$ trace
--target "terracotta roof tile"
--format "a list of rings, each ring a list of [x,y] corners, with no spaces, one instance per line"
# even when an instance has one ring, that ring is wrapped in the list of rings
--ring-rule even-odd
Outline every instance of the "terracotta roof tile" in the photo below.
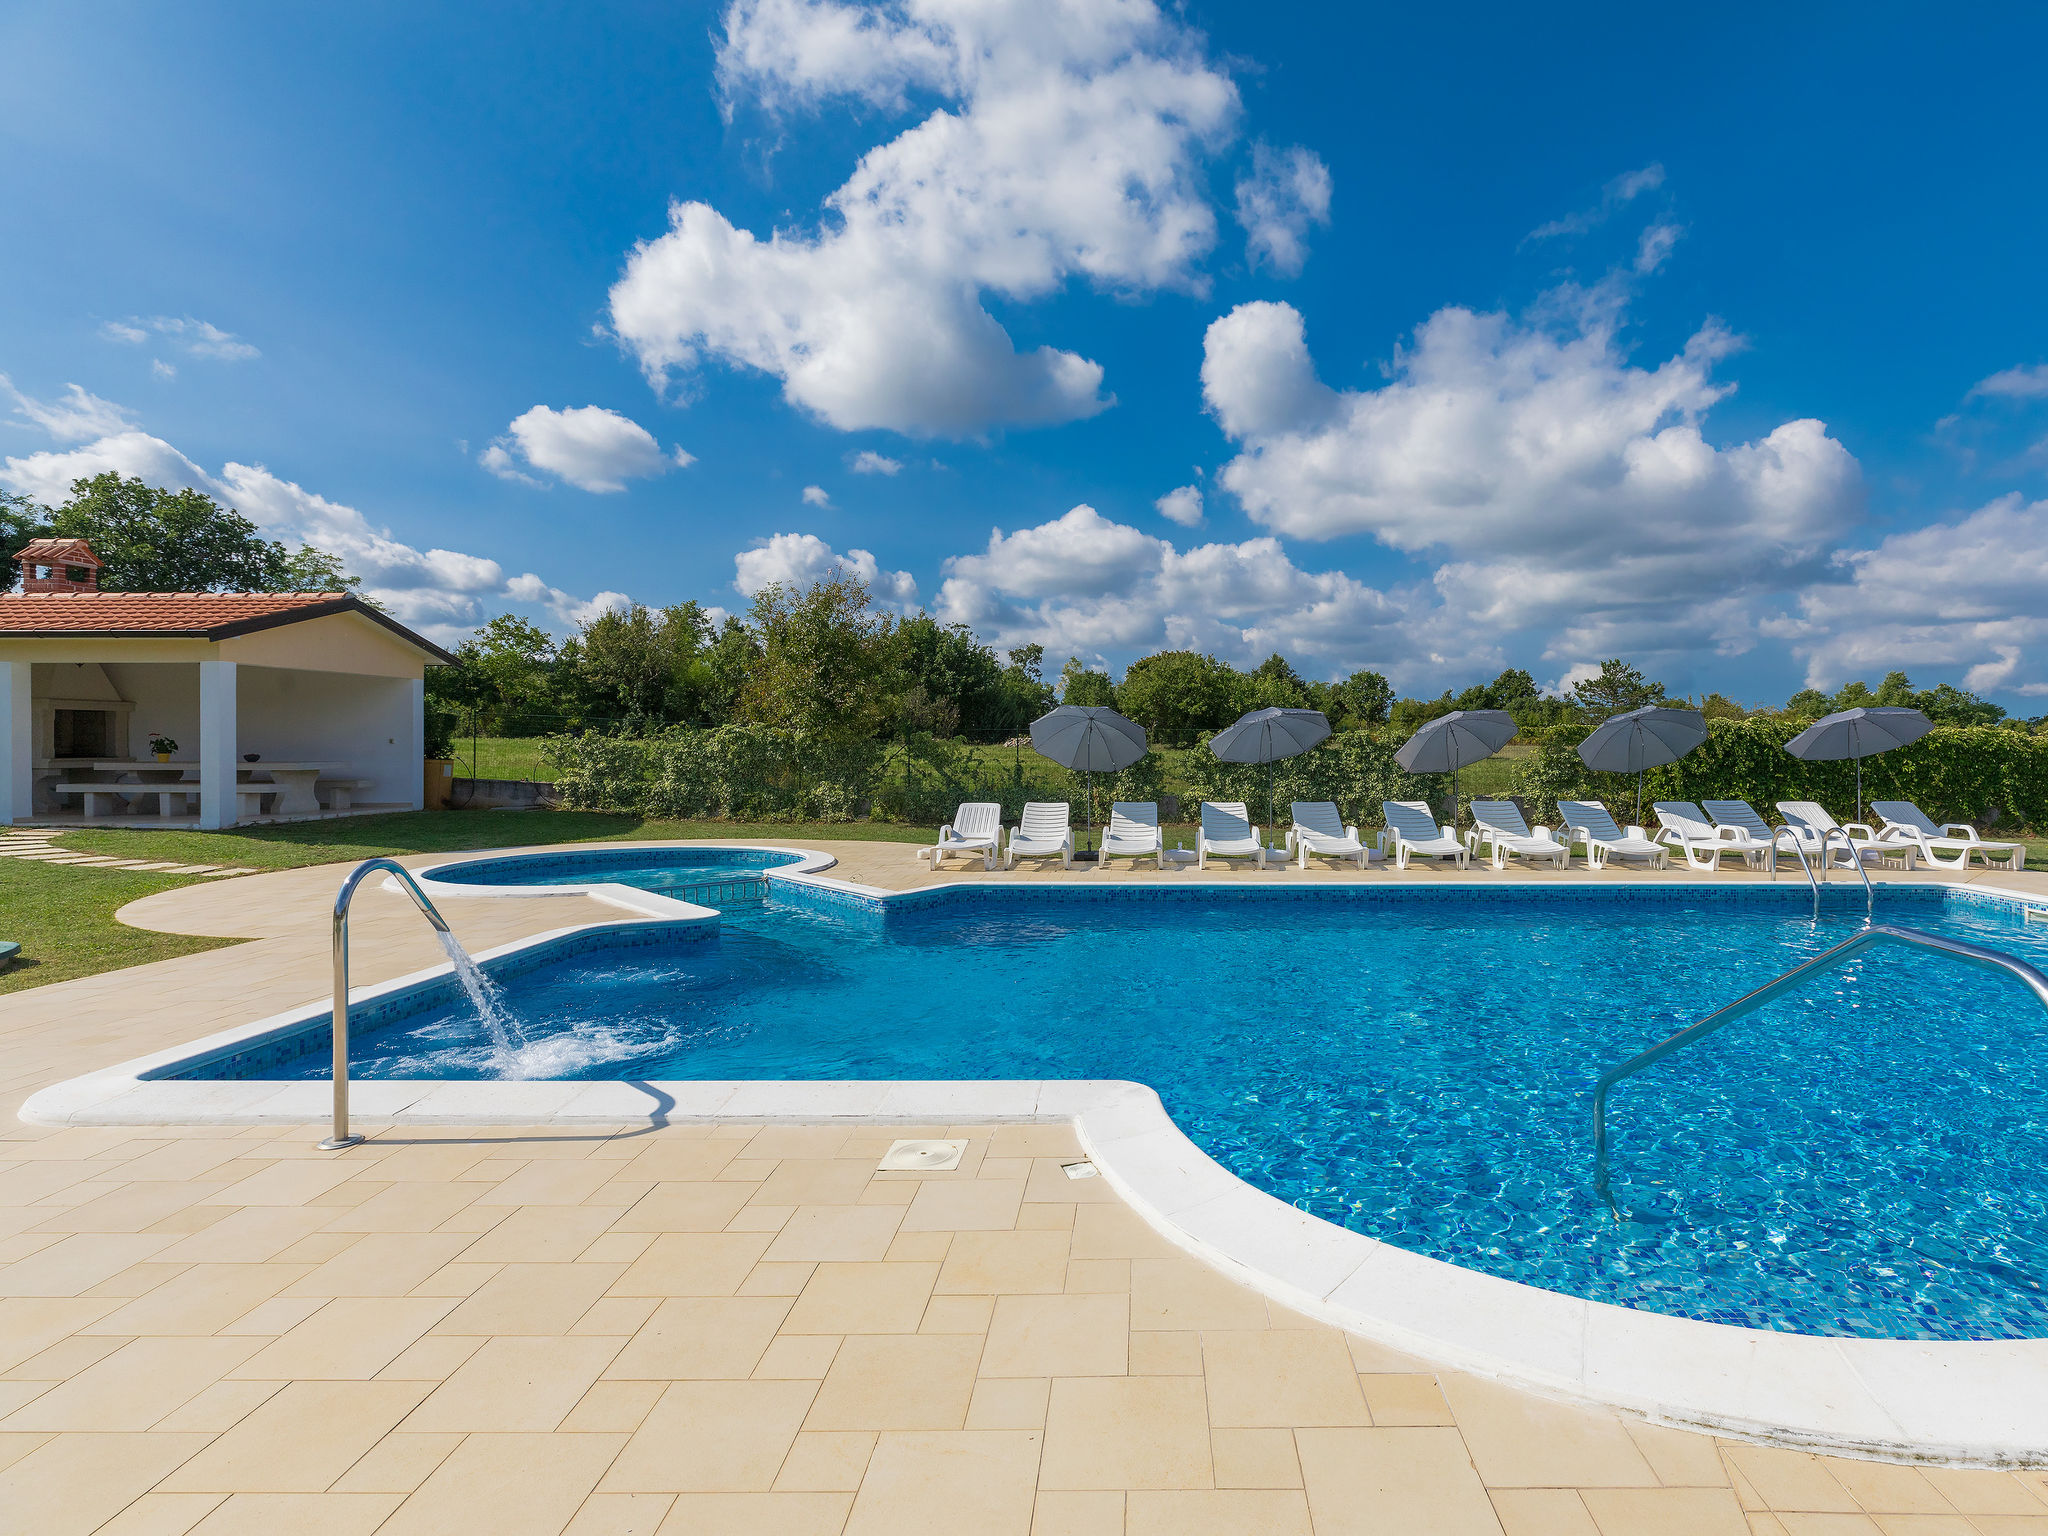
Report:
[[[88,543],[81,539],[42,538],[31,541],[12,556],[15,561],[26,560],[43,563],[64,563],[99,566],[103,563],[93,554]]]
[[[39,635],[80,635],[135,636],[155,634],[216,639],[332,613],[352,612],[370,620],[445,663],[454,660],[448,653],[348,592],[255,593],[155,593],[74,591],[0,594],[0,638]]]

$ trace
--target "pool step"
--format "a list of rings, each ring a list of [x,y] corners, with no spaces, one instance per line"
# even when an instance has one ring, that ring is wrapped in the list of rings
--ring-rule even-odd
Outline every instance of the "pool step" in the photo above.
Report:
[[[665,888],[659,893],[677,900],[708,907],[725,907],[737,902],[765,900],[768,893],[768,881],[759,877],[746,878],[740,877]]]

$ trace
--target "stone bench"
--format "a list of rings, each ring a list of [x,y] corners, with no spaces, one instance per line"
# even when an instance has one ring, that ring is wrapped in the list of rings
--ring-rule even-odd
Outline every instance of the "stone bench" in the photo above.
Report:
[[[350,809],[353,796],[374,786],[375,780],[360,778],[321,778],[315,784],[315,792],[324,808],[338,811]]]

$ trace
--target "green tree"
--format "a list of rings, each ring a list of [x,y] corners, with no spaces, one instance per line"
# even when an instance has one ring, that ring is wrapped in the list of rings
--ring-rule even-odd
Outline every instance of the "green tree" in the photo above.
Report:
[[[73,482],[71,499],[50,514],[51,536],[86,539],[102,562],[99,585],[108,591],[252,591],[344,590],[359,580],[343,574],[337,558],[307,546],[295,551],[265,538],[249,519],[193,489],[169,491],[108,472]]]
[[[1070,657],[1062,669],[1059,684],[1059,702],[1068,705],[1105,707],[1117,704],[1116,692],[1108,673],[1089,669],[1078,657]]]
[[[1312,708],[1310,688],[1287,661],[1279,653],[1274,653],[1246,676],[1249,686],[1239,697],[1244,709],[1273,708]]]
[[[1618,714],[1665,701],[1667,694],[1663,685],[1646,679],[1640,670],[1617,658],[1602,661],[1598,675],[1578,684],[1572,691],[1572,700],[1596,724]]]
[[[14,555],[34,539],[49,536],[51,511],[25,495],[0,490],[0,544],[0,558],[7,562],[0,574],[0,591],[11,590],[20,573],[13,563]]]
[[[1819,690],[1809,687],[1796,692],[1784,706],[1784,714],[1797,719],[1814,719],[1828,713],[1831,707],[1830,697]]]
[[[580,709],[587,717],[629,722],[639,728],[703,721],[702,698],[711,682],[710,669],[702,653],[711,638],[709,624],[699,604],[688,602],[655,610],[636,604],[627,609],[603,612],[585,623],[576,639],[563,647],[561,659]]]
[[[773,583],[756,595],[749,619],[761,646],[760,658],[748,674],[739,701],[740,717],[752,723],[785,728],[837,740],[872,739],[888,725],[893,676],[889,655],[892,625],[872,609],[867,584],[842,569],[801,590]]]
[[[1326,695],[1325,710],[1335,724],[1346,723],[1367,726],[1381,725],[1387,721],[1393,701],[1393,689],[1387,678],[1376,671],[1362,670],[1329,688]]]
[[[1227,726],[1241,713],[1250,690],[1243,675],[1211,656],[1191,651],[1167,651],[1134,661],[1115,691],[1118,709],[1170,745],[1188,744],[1198,735]]]

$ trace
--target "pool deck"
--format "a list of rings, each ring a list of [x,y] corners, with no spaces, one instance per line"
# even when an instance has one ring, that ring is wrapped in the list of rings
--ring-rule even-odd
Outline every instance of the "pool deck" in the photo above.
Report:
[[[317,1125],[37,1128],[12,1114],[33,1090],[316,998],[327,984],[327,911],[339,872],[330,866],[178,888],[123,914],[144,927],[249,938],[250,943],[2,997],[0,1001],[0,1533],[223,1536],[227,1533],[801,1533],[1092,1536],[1096,1533],[1490,1533],[1494,1536],[2048,1536],[2048,1474],[1887,1465],[1740,1443],[1553,1401],[1386,1349],[1295,1314],[1168,1245],[1102,1181],[1063,1175],[1080,1146],[1065,1125],[377,1127],[362,1148],[323,1155]],[[365,887],[353,926],[356,978],[371,983],[437,964],[441,953],[400,895]],[[446,908],[472,950],[616,913],[584,898],[495,898]],[[933,882],[905,845],[804,843],[842,857],[833,875],[895,890]],[[920,1129],[970,1142],[957,1174],[876,1175],[887,1142]],[[1493,872],[1211,873],[1235,880],[1496,881]],[[2048,878],[1995,871],[1975,881],[2048,895]],[[1053,871],[936,878],[1059,879]]]

